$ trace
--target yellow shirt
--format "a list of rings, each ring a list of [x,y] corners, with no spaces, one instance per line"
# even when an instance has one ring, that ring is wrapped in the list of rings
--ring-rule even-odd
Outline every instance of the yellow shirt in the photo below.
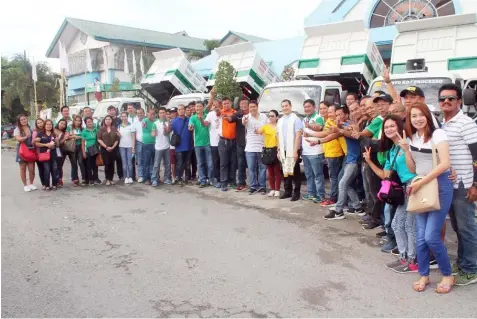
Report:
[[[278,142],[277,137],[277,132],[276,125],[274,128],[271,124],[267,124],[263,126],[262,125],[261,131],[263,132],[264,138],[264,145],[266,148],[270,148],[277,147]]]
[[[323,150],[326,158],[334,158],[344,156],[346,153],[346,142],[343,136],[339,138],[333,140],[323,144]],[[325,124],[324,130],[325,129],[326,130],[332,127],[337,127],[336,123],[332,120],[328,119]]]

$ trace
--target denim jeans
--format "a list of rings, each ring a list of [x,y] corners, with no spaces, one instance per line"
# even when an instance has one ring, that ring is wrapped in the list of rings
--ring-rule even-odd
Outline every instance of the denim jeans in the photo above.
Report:
[[[250,168],[248,165],[248,161],[246,157],[245,146],[246,145],[242,146],[237,144],[237,160],[238,180],[238,185],[246,185],[246,171],[247,167]]]
[[[325,183],[323,170],[324,160],[324,154],[319,154],[317,155],[302,155],[305,174],[307,182],[307,192],[309,195],[323,199],[325,198]]]
[[[250,190],[251,189],[257,190],[262,189],[266,189],[266,166],[262,163],[261,158],[261,152],[245,152],[247,162],[249,177]]]
[[[51,177],[52,186],[57,186],[58,182],[58,175],[56,150],[54,148],[50,153],[50,159],[49,161],[41,162],[41,163],[43,167],[45,187],[50,187],[50,175]]]
[[[417,240],[417,254],[419,273],[423,276],[429,276],[429,271],[430,251],[432,250],[437,261],[440,270],[443,276],[450,276],[452,272],[451,266],[446,248],[440,236],[440,233],[451,205],[453,196],[453,187],[452,183],[449,179],[449,173],[445,172],[437,178],[439,187],[440,210],[418,214],[416,216]]]
[[[144,167],[143,150],[143,146],[144,144],[142,142],[136,141],[135,146],[135,156],[138,168],[137,175],[138,178],[143,177],[144,177],[144,172],[143,174]]]
[[[384,225],[387,236],[389,240],[394,240],[395,242],[395,235],[391,225],[395,215],[396,209],[396,207],[388,204],[385,204],[384,211]]]
[[[400,258],[403,259],[415,260],[416,256],[416,214],[406,212],[407,202],[407,196],[406,198],[405,203],[397,207],[395,215],[392,222],[392,228],[394,232],[397,245],[400,254]]]
[[[132,147],[127,147],[129,148],[123,147],[119,147],[120,154],[122,163],[123,171],[125,178],[132,178],[132,167],[133,163],[132,152]]]
[[[349,196],[349,200],[348,204],[349,208],[359,209],[360,207],[359,199],[355,190],[353,187],[351,187],[358,173],[358,167],[356,163],[345,163],[343,170],[343,175],[339,183],[339,189],[338,198],[335,210],[342,213],[345,202]]]
[[[199,182],[204,185],[207,181],[207,179],[212,180],[213,165],[211,147],[209,146],[195,146],[195,152],[199,174]]]
[[[337,157],[333,158],[327,158],[329,174],[330,181],[331,185],[331,189],[330,198],[333,201],[337,201],[338,197],[338,177],[340,172],[343,159],[343,157]]]
[[[452,228],[456,232],[458,241],[457,264],[462,272],[468,274],[473,274],[477,273],[477,227],[475,219],[475,205],[473,202],[469,202],[466,197],[467,191],[462,182],[460,182],[457,189],[454,189],[452,203],[449,211]]]
[[[87,178],[85,169],[85,165],[84,160],[82,154],[81,145],[76,145],[73,161],[71,164],[71,177],[73,181],[75,180],[79,180],[78,170],[78,166],[81,173],[82,181],[86,181]]]
[[[159,174],[161,163],[163,160],[164,170],[164,180],[170,182],[171,180],[170,156],[170,148],[166,148],[168,149],[159,150],[155,150],[154,164],[152,172],[152,182],[157,183],[159,179]]]
[[[143,177],[144,181],[151,181],[151,175],[153,168],[155,152],[155,145],[153,144],[143,144],[142,147],[143,169]]]
[[[182,181],[183,179],[183,175],[185,175],[185,181],[189,181],[191,178],[191,169],[190,171],[191,160],[192,150],[179,152],[176,150],[175,155],[176,153],[176,158],[177,162],[176,167],[176,180],[178,181]]]

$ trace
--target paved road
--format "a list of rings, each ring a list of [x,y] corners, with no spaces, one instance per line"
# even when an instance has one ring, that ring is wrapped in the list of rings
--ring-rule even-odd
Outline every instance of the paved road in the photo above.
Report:
[[[431,289],[418,295],[410,288],[416,274],[400,275],[385,269],[383,264],[392,258],[378,250],[373,231],[363,231],[352,216],[344,221],[323,221],[324,210],[311,203],[296,203],[232,192],[223,193],[211,188],[201,190],[195,187],[161,187],[156,190],[140,185],[127,186],[75,188],[69,184],[61,191],[24,193],[18,177],[18,171],[12,152],[2,152],[2,317],[279,317],[424,317],[474,317],[477,313],[476,295],[477,285],[456,289],[448,296],[439,296]],[[447,239],[453,250],[455,235]],[[433,272],[432,279],[437,280],[437,274]]]

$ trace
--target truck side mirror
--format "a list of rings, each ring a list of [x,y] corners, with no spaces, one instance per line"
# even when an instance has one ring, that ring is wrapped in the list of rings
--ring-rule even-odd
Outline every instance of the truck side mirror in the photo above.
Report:
[[[476,103],[476,94],[477,94],[475,90],[470,88],[468,88],[463,90],[463,104],[469,106],[475,105]]]
[[[340,101],[341,105],[346,105],[346,98],[348,94],[348,92],[349,91],[345,90],[341,92],[340,97]]]

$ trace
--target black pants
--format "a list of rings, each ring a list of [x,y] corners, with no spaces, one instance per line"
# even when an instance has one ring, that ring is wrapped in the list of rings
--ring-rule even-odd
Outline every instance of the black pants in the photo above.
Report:
[[[360,200],[364,200],[366,197],[363,185],[363,178],[361,172],[361,163],[359,163],[358,166],[358,171],[359,173],[356,178],[353,184],[359,199]]]
[[[235,140],[229,140],[222,138],[219,139],[218,149],[220,161],[220,182],[223,184],[221,185],[226,187],[227,183],[232,184],[236,184],[236,178],[235,174],[236,170],[236,144]]]
[[[301,183],[301,177],[300,162],[301,161],[297,160],[294,166],[293,172],[293,176],[290,176],[284,177],[284,186],[285,194],[289,194],[291,195],[292,193],[298,196],[300,195]]]
[[[245,145],[241,145],[237,144],[237,155],[235,159],[233,160],[236,160],[236,164],[233,166],[237,168],[238,176],[238,185],[245,186],[246,184],[246,175],[247,163],[245,149]],[[234,172],[234,177],[235,175],[235,170]]]
[[[38,168],[38,172],[42,186],[44,186],[46,185],[44,177],[44,167],[42,163],[42,162],[37,161],[36,163]]]
[[[62,181],[64,177],[64,174],[63,167],[66,160],[66,157],[69,157],[69,160],[71,164],[71,167],[73,167],[73,162],[74,164],[75,159],[74,157],[75,153],[66,153],[61,156],[62,157],[57,157],[57,164],[58,176],[58,180],[60,180]]]
[[[192,151],[191,156],[191,163],[190,167],[191,171],[191,177],[192,179],[196,179],[197,177],[197,160],[196,155],[194,151]]]
[[[379,223],[381,222],[381,217],[383,213],[384,206],[383,203],[377,196],[381,186],[381,180],[372,170],[369,165],[365,165],[364,172],[368,176],[364,179],[368,181],[368,186],[369,194],[366,195],[370,199],[367,205],[367,210],[371,217],[374,222]]]
[[[124,175],[123,176],[122,162],[121,157],[119,151],[119,147],[116,147],[113,152],[115,153],[115,157],[116,169],[117,174],[119,179],[122,179]],[[114,165],[113,167],[113,176],[114,174]],[[112,177],[111,179],[108,180],[112,180]]]
[[[220,160],[218,146],[211,146],[212,157],[213,169],[213,174],[212,178],[213,178],[217,181],[215,182],[220,182]]]
[[[89,156],[85,159],[86,179],[87,182],[92,183],[97,180],[99,180],[98,175],[98,168],[96,164],[96,161],[97,155],[93,155],[95,156]]]
[[[73,158],[70,158],[72,172],[71,173],[71,177],[73,181],[78,180],[79,180],[78,172],[78,168],[81,173],[81,177],[83,181],[86,181],[87,177],[86,176],[85,165],[84,160],[82,154],[81,145],[76,145],[76,151],[77,152],[73,153]]]
[[[189,181],[191,178],[191,172],[190,168],[191,162],[192,150],[179,152],[176,149],[176,179],[177,181],[181,181],[185,170],[185,181]]]
[[[111,152],[109,152],[101,147],[101,153],[103,161],[105,168],[105,179],[109,181],[112,181],[114,177],[114,165],[118,163],[117,160],[117,153],[116,149]],[[119,171],[118,174],[119,176]]]

